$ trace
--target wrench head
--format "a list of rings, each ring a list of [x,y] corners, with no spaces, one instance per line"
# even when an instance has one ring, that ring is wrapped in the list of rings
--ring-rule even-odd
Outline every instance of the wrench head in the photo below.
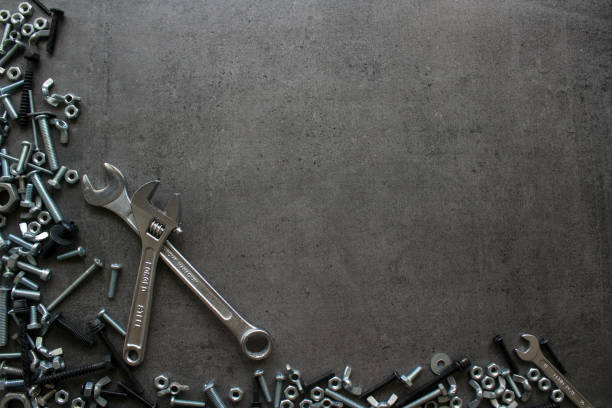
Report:
[[[159,185],[159,180],[153,180],[140,187],[134,194],[131,201],[132,210],[138,229],[141,233],[145,233],[157,240],[165,240],[170,233],[179,227],[180,207],[179,194],[177,193],[169,200],[165,210],[162,210],[152,204],[151,199]],[[155,223],[159,228],[154,225]]]
[[[104,188],[96,189],[86,174],[82,176],[83,193],[85,201],[91,205],[103,207],[113,202],[125,192],[127,192],[125,179],[121,171],[114,166],[108,163],[104,163],[105,172],[109,181]]]
[[[520,337],[528,342],[528,346],[526,350],[522,350],[515,347],[515,352],[520,359],[524,361],[533,361],[536,357],[536,356],[540,354],[540,346],[537,337],[531,334],[522,334]]]

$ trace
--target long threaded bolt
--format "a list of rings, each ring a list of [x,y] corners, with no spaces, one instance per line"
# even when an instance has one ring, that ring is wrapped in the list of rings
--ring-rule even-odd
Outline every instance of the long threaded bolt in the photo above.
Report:
[[[108,291],[108,298],[110,299],[114,298],[116,291],[117,284],[118,280],[118,276],[122,268],[122,265],[118,263],[114,263],[110,265],[111,269],[111,272]]]
[[[54,383],[68,379],[87,375],[91,373],[111,368],[112,367],[111,358],[110,356],[106,356],[106,358],[102,361],[86,364],[82,366],[45,376],[37,378],[33,383],[38,384]]]
[[[0,347],[5,347],[8,343],[8,306],[8,293],[10,289],[6,286],[2,285],[0,288]]]
[[[85,257],[86,255],[86,251],[85,247],[81,246],[79,246],[79,247],[73,250],[57,256],[57,260],[60,261],[68,259],[79,256],[80,257]]]
[[[446,393],[445,387],[441,384],[439,384],[437,389],[425,395],[400,408],[414,408],[423,405],[427,402],[436,398],[441,395]]]
[[[51,137],[49,125],[48,120],[49,115],[45,114],[35,115],[35,118],[39,126],[40,134],[45,152],[48,165],[50,170],[55,171],[59,169],[59,165],[53,141]]]
[[[27,163],[27,167],[33,170],[35,170],[52,176],[54,173],[50,170],[46,168],[39,166],[36,165],[32,163]],[[0,157],[9,160],[13,162],[18,162],[19,159],[8,154],[3,152],[0,149]]]
[[[56,324],[61,328],[69,333],[76,339],[82,342],[86,345],[90,347],[94,345],[93,341],[90,337],[83,333],[75,327],[74,327],[72,323],[67,321],[59,312],[56,317],[53,321]]]
[[[286,378],[285,375],[281,372],[277,372],[275,376],[275,391],[273,407],[275,408],[279,408],[282,395],[283,382],[284,382]]]
[[[174,406],[195,407],[204,407],[206,406],[205,402],[200,401],[190,400],[179,399],[173,396],[172,396],[170,400],[170,406]]]
[[[556,366],[559,371],[563,374],[567,374],[567,370],[560,361],[557,355],[553,351],[550,346],[548,338],[545,337],[539,340],[540,345],[543,350],[549,357],[553,365]]]
[[[4,380],[0,381],[0,388],[7,389],[19,388],[24,387],[25,384],[23,379],[16,379],[14,380]]]
[[[503,336],[499,334],[493,337],[493,342],[498,348],[502,354],[508,366],[512,373],[518,373],[519,371],[515,361],[512,357],[506,346],[504,341]]]
[[[7,366],[5,362],[3,361],[0,365],[0,374],[9,376],[22,377],[23,375],[23,371],[21,368],[15,367]]]
[[[20,154],[18,163],[16,169],[16,173],[18,174],[22,174],[25,169],[26,163],[28,162],[32,148],[32,144],[30,142],[26,141],[22,141],[21,143],[22,145],[22,149]]]
[[[124,337],[126,336],[126,330],[109,315],[105,310],[106,309],[102,309],[98,312],[97,317],[102,319],[115,330]]]
[[[204,385],[203,390],[206,395],[212,404],[216,408],[227,408],[224,402],[214,387],[214,380],[211,380],[210,382]]]
[[[56,307],[68,296],[84,281],[91,275],[98,270],[102,268],[103,264],[102,260],[96,258],[91,266],[76,279],[52,302],[47,307],[48,310],[51,311]]]
[[[40,177],[37,173],[32,173],[30,177],[33,184],[37,192],[48,211],[51,216],[56,223],[59,223],[64,219],[59,209],[49,194],[44,185]]]
[[[332,399],[341,402],[345,405],[350,408],[367,408],[367,406],[334,391],[328,388],[325,388],[324,393]]]
[[[263,393],[265,399],[268,403],[272,403],[273,401],[272,397],[268,388],[264,375],[264,371],[263,369],[259,369],[254,372],[254,377],[258,379],[257,380],[260,386],[260,388]]]
[[[25,289],[13,288],[11,291],[11,297],[12,299],[21,298],[33,300],[39,301],[41,295],[39,291],[34,291]]]
[[[9,94],[23,86],[24,82],[23,78],[22,80],[15,82],[4,87],[0,88],[0,94]]]

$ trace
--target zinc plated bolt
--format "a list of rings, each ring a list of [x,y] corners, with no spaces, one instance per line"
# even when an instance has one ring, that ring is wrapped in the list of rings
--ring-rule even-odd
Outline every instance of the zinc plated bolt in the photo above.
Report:
[[[26,328],[29,330],[36,330],[41,328],[41,324],[38,321],[37,311],[37,307],[33,305],[31,306],[30,307],[30,321]]]
[[[277,372],[275,376],[275,389],[274,402],[273,407],[276,408],[280,408],[280,404],[282,392],[283,380],[284,382],[286,378],[285,375],[281,372]]]
[[[10,169],[7,158],[5,157],[1,157],[0,162],[1,160],[2,172],[2,173],[0,177],[0,182],[10,182],[13,178],[13,177],[10,173]],[[7,154],[7,152],[6,148],[1,148],[0,153]]]
[[[20,206],[26,208],[31,208],[35,206],[35,204],[32,200],[34,187],[32,183],[27,183],[26,186],[25,190],[24,199],[20,202]]]
[[[36,125],[36,120],[33,115],[31,115],[31,122],[33,135],[34,151],[39,151],[38,133]],[[30,89],[26,92],[28,92],[29,100],[29,112],[30,114],[34,114],[35,112],[33,93],[34,92]]]
[[[5,108],[9,115],[13,120],[17,119],[18,115],[17,112],[12,104],[10,98],[9,100],[9,95],[5,94],[0,94],[0,99]]]
[[[400,380],[408,387],[412,387],[415,379],[420,374],[422,370],[422,366],[417,366],[412,372],[407,375],[404,375],[400,376]]]
[[[31,290],[35,291],[39,290],[39,285],[35,282],[29,279],[25,276],[25,272],[21,271],[15,277],[13,281],[14,286],[21,285],[22,285]]]
[[[367,406],[363,405],[360,403],[343,395],[328,388],[325,388],[324,393],[332,399],[341,402],[350,408],[367,408]]]
[[[11,298],[13,299],[18,298],[22,298],[39,301],[41,296],[39,291],[26,290],[26,289],[13,288],[11,291]]]
[[[37,253],[39,249],[41,243],[37,243],[33,244],[29,242],[26,241],[20,237],[15,235],[16,234],[8,234],[8,239],[19,246],[20,246],[33,253]]]
[[[0,60],[0,67],[5,67],[5,66],[8,62],[14,55],[25,47],[24,43],[20,41],[16,41],[14,44],[6,53]]]
[[[440,396],[446,395],[446,390],[443,384],[438,384],[438,389],[435,390],[421,397],[402,407],[403,408],[414,408],[423,405],[427,402],[436,398]]]
[[[57,260],[60,261],[72,258],[77,256],[81,257],[85,257],[86,255],[86,251],[85,247],[81,246],[80,246],[73,250],[57,256]]]
[[[51,115],[47,113],[41,113],[34,116],[39,126],[40,133],[49,167],[50,170],[55,171],[59,169],[59,165],[53,141],[51,137],[49,124],[47,119],[51,117]]]
[[[48,180],[47,183],[51,186],[56,189],[60,189],[61,187],[61,181],[63,178],[67,170],[68,170],[66,166],[62,165],[57,171],[54,177],[53,178]]]
[[[0,94],[9,94],[23,86],[24,82],[23,78],[22,80],[13,83],[5,86],[5,87],[0,88]]]
[[[206,406],[205,402],[200,401],[190,400],[179,399],[173,396],[170,399],[170,406],[174,406],[195,407],[204,407]]]
[[[264,370],[262,369],[257,369],[254,373],[254,377],[257,378],[259,384],[262,391],[264,395],[265,400],[269,403],[272,403],[273,399],[272,398],[265,379],[264,374]]]
[[[509,385],[511,389],[514,393],[516,397],[516,399],[521,399],[522,395],[522,393],[519,389],[512,377],[512,373],[510,369],[506,368],[504,368],[501,373],[502,376],[506,381]]]
[[[212,404],[215,408],[227,408],[224,402],[214,387],[214,380],[211,380],[210,382],[204,385],[203,390],[206,395],[209,399]]]
[[[17,261],[16,264],[17,268],[29,273],[35,274],[40,280],[47,281],[50,277],[52,271],[48,268],[40,268],[23,261]],[[4,255],[1,259],[6,262]]]
[[[59,223],[63,220],[63,216],[55,203],[44,186],[43,182],[38,174],[34,172],[30,176],[32,182],[38,194],[41,198],[45,206],[55,222]]]
[[[5,361],[2,361],[2,363],[0,363],[0,374],[9,376],[22,377],[23,375],[23,371],[21,368],[8,366]]]
[[[22,379],[15,379],[13,380],[0,380],[0,390],[18,388],[24,387],[24,380]]]
[[[102,319],[120,334],[124,337],[126,336],[126,330],[118,323],[113,319],[108,314],[105,310],[106,309],[101,309],[96,316]]]
[[[21,353],[19,352],[6,352],[4,353],[0,353],[0,360],[19,359],[21,358]]]
[[[4,54],[5,50],[4,51],[4,46],[7,39],[12,28],[12,26],[10,22],[6,22],[4,28],[2,36],[0,40],[0,54]]]
[[[122,267],[122,265],[118,263],[114,263],[110,265],[111,269],[111,274],[109,284],[108,294],[108,298],[111,299],[115,296],[118,279],[119,272],[121,271]],[[125,332],[123,335],[125,336]]]
[[[52,311],[56,307],[68,296],[85,280],[91,275],[98,270],[102,268],[103,264],[102,260],[95,258],[93,264],[78,277],[61,293],[57,297],[53,302],[47,306],[47,310]]]
[[[32,148],[32,144],[30,142],[26,141],[22,141],[21,144],[22,144],[22,148],[17,166],[16,171],[17,174],[22,174],[29,159]]]

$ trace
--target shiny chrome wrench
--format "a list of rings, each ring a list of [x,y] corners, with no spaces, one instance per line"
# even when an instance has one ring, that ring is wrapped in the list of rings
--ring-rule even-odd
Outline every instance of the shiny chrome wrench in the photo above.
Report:
[[[559,371],[543,354],[540,348],[539,342],[535,335],[527,334],[522,334],[521,337],[528,342],[528,348],[524,350],[515,349],[515,352],[521,360],[534,363],[543,373],[547,377],[552,380],[577,407],[584,408],[595,408]]]
[[[254,326],[238,313],[215,289],[183,256],[173,245],[170,241],[166,241],[160,252],[160,257],[168,266],[215,314],[223,323],[237,338],[245,355],[251,359],[258,360],[264,359],[270,354],[272,343],[270,334],[265,330]],[[104,188],[95,189],[87,175],[83,175],[83,190],[85,201],[91,205],[104,207],[117,215],[127,223],[134,231],[138,233],[131,207],[131,201],[127,193],[125,178],[117,168],[105,162],[105,171],[110,181]]]

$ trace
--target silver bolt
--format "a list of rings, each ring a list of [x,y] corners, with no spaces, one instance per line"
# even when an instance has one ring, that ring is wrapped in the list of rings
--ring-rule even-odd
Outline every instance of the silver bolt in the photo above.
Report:
[[[9,288],[3,284],[0,287],[0,347],[5,347],[8,342],[8,314],[7,316],[8,308],[8,294]]]
[[[23,289],[13,288],[11,291],[11,298],[13,299],[18,298],[22,298],[39,301],[40,299],[40,293],[39,291],[35,291]]]
[[[13,56],[14,55],[19,51],[24,48],[24,44],[22,42],[18,41],[14,43],[14,44],[6,53],[0,60],[0,67],[4,67]]]
[[[275,376],[275,389],[274,402],[273,407],[276,408],[280,408],[280,403],[282,396],[282,392],[283,380],[284,382],[286,378],[285,375],[281,372],[277,372]]]
[[[514,393],[516,397],[516,399],[520,399],[522,396],[522,394],[512,377],[512,372],[508,369],[503,369],[501,373],[502,376],[507,382]]]
[[[35,282],[29,279],[25,276],[25,272],[21,271],[15,277],[13,281],[14,286],[21,285],[22,285],[31,290],[35,291],[39,290],[39,285]]]
[[[264,370],[262,369],[257,369],[254,373],[254,377],[256,377],[258,382],[260,386],[260,388],[264,395],[265,400],[269,403],[272,403],[272,398],[265,379],[264,374]]]
[[[40,268],[34,265],[32,265],[26,262],[21,261],[17,261],[16,264],[17,267],[22,270],[36,275],[40,279],[44,281],[49,280],[51,272],[49,268]],[[4,260],[4,257],[1,258]]]
[[[4,389],[8,389],[19,388],[24,387],[24,380],[22,379],[15,379],[13,380],[0,380],[0,390]]]
[[[111,272],[109,284],[108,294],[108,298],[111,299],[115,296],[118,279],[119,272],[121,271],[122,267],[122,265],[118,263],[114,263],[110,266],[111,268]]]
[[[60,223],[63,219],[63,217],[59,209],[54,202],[48,192],[45,188],[43,183],[38,173],[31,173],[31,180],[38,194],[41,198],[50,215],[56,223]]]
[[[36,398],[36,403],[40,406],[46,406],[47,401],[53,397],[55,395],[56,391],[54,388],[53,390],[51,390],[46,394],[43,395]]]
[[[17,119],[18,115],[17,112],[11,102],[9,95],[4,94],[0,94],[0,99],[5,108],[9,115],[13,120]]]
[[[10,94],[14,91],[23,86],[24,82],[23,78],[22,80],[16,82],[8,85],[4,87],[0,88],[0,94]]]
[[[200,401],[190,400],[179,399],[173,396],[172,396],[170,400],[170,406],[174,406],[195,407],[204,407],[206,406],[205,402]]]
[[[24,248],[32,253],[37,253],[40,246],[40,243],[38,243],[32,244],[13,234],[9,234],[8,239],[14,243]]]
[[[2,170],[2,174],[0,177],[0,181],[3,182],[7,182],[12,180],[13,178],[11,174],[10,173],[10,168],[8,162],[8,160],[3,155],[0,160],[1,160]],[[1,148],[0,153],[7,154],[7,152],[6,148]]]
[[[33,184],[27,182],[24,195],[24,199],[20,202],[20,206],[26,208],[30,208],[34,207],[35,203],[32,201],[34,188]]]
[[[32,117],[31,115],[31,122],[33,134],[34,151],[39,151],[40,149],[39,150],[38,134],[36,124],[36,120],[33,115]],[[33,114],[35,112],[34,101],[33,92],[31,89],[27,91],[29,96],[29,102],[30,114]]]
[[[35,306],[30,306],[30,322],[27,326],[28,331],[29,330],[36,330],[41,328],[41,324],[38,321],[37,311],[37,307]]]
[[[438,384],[438,389],[435,390],[421,397],[402,407],[403,408],[414,408],[423,405],[427,402],[447,393],[446,388],[442,384]]]
[[[57,256],[57,260],[60,261],[64,260],[78,256],[81,257],[85,257],[86,255],[86,251],[85,247],[81,246],[80,246],[75,249],[67,252],[63,254]]]
[[[54,171],[58,170],[59,166],[53,141],[51,137],[49,125],[47,118],[50,116],[47,114],[42,114],[35,116],[35,118],[39,125],[40,132],[48,164],[50,170]]]
[[[17,174],[22,174],[25,169],[26,164],[28,161],[31,152],[32,146],[31,142],[26,141],[22,141],[21,144],[22,144],[22,148],[17,166],[16,171]]]
[[[326,388],[324,392],[328,396],[333,399],[342,403],[350,408],[367,408],[366,406],[359,403],[358,402],[351,399],[328,388]]]
[[[7,352],[5,353],[0,353],[0,360],[16,359],[20,359],[22,355],[20,352]]]
[[[403,383],[409,388],[413,386],[414,381],[423,369],[421,366],[417,366],[414,370],[407,375],[402,375],[400,378]]]
[[[95,258],[93,264],[78,277],[61,293],[57,297],[53,302],[47,306],[47,311],[52,311],[56,307],[68,296],[85,280],[91,275],[98,270],[102,268],[103,264],[102,260]]]
[[[11,376],[22,377],[23,375],[23,370],[20,368],[15,367],[7,366],[5,361],[3,361],[0,365],[0,374]]]
[[[113,319],[112,319],[105,310],[106,309],[102,309],[98,312],[97,316],[102,319],[114,329],[124,337],[126,336],[126,330],[119,324]]]
[[[12,26],[10,22],[6,22],[4,27],[3,34],[0,40],[0,54],[4,54],[4,46],[7,39],[12,28]]]
[[[53,178],[48,180],[47,183],[51,186],[56,189],[60,189],[61,188],[60,184],[63,177],[67,170],[68,170],[66,166],[62,165],[57,171],[54,177]]]
[[[224,402],[214,387],[214,380],[211,380],[210,382],[204,385],[203,390],[206,395],[209,399],[212,404],[215,408],[227,408]]]

